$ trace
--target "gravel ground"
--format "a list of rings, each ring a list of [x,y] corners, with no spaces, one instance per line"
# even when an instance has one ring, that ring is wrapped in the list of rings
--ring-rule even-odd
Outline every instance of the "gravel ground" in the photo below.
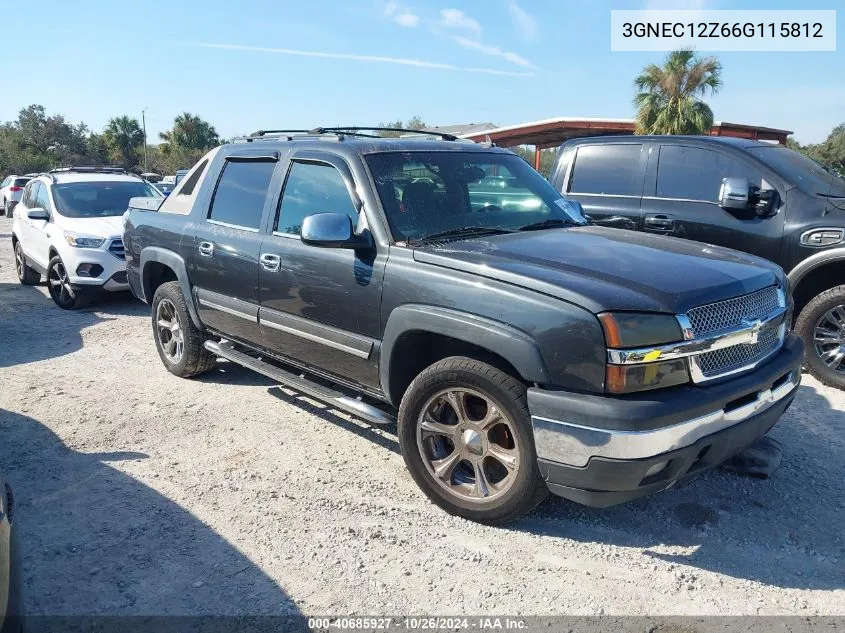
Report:
[[[845,614],[845,520],[845,394],[825,387],[806,375],[795,403],[772,433],[785,446],[784,462],[769,480],[760,481],[716,470],[680,488],[615,508],[595,511],[553,497],[535,513],[506,528],[483,527],[445,514],[427,501],[404,469],[393,428],[376,428],[283,391],[261,376],[222,361],[212,374],[193,380],[178,379],[163,369],[152,342],[148,308],[128,296],[114,296],[81,312],[64,312],[51,302],[44,287],[19,286],[13,267],[10,220],[0,219],[0,463],[16,491],[24,553],[27,612],[34,614],[277,614],[281,613],[462,614]]]

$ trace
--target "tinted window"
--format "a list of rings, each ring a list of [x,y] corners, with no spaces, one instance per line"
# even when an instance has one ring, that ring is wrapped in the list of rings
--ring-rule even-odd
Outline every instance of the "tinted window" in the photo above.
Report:
[[[22,201],[25,206],[29,208],[34,208],[36,199],[37,191],[40,185],[40,181],[33,181],[26,187]]]
[[[185,181],[180,190],[179,195],[191,195],[200,177],[204,171],[208,161],[204,160],[188,179]],[[170,187],[171,191],[175,186],[175,184],[165,183]]]
[[[330,165],[313,163],[300,163],[294,162],[287,177],[281,203],[279,216],[275,230],[280,233],[299,234],[304,217],[318,213],[346,213],[352,220],[353,225],[357,224],[358,215],[340,172]]]
[[[50,203],[48,187],[46,186],[40,186],[38,190],[37,195],[35,202],[35,206],[42,208],[52,213],[52,204]]]
[[[571,193],[583,193],[613,195],[626,195],[641,196],[643,176],[641,166],[641,153],[644,146],[635,144],[609,144],[597,146],[583,146],[578,148],[569,189]]]
[[[26,185],[29,181],[31,179],[27,178],[18,178],[14,180],[14,186],[22,187]]]
[[[134,197],[152,197],[161,198],[161,194],[148,183],[140,180],[110,180],[106,181],[85,181],[57,184],[53,186],[53,196],[57,211],[62,215],[68,217],[99,217],[120,216],[127,210],[130,199]]]
[[[209,219],[219,222],[246,228],[255,229],[259,228],[266,196],[276,163],[275,161],[237,160],[229,160],[225,165],[216,190],[209,214]]]
[[[750,183],[759,187],[763,184],[761,173],[744,163],[725,153],[711,150],[679,145],[665,145],[660,148],[658,170],[656,196],[660,198],[672,198],[718,202],[722,179],[728,177],[746,177]]]

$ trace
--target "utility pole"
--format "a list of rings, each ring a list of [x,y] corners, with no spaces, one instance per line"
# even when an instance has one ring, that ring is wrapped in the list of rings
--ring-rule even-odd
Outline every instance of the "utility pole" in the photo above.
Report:
[[[147,138],[145,120],[145,111],[149,108],[145,107],[142,111],[143,140],[144,146],[144,173],[148,172],[147,159]]]

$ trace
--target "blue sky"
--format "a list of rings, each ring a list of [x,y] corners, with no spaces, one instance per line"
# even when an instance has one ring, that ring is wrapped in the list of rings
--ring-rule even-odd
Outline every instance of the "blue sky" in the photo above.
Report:
[[[365,124],[419,115],[431,125],[490,121],[502,125],[560,116],[625,118],[633,116],[632,79],[645,64],[660,61],[662,53],[610,52],[610,10],[643,8],[836,9],[840,34],[845,12],[841,0],[814,0],[811,7],[798,0],[475,0],[273,0],[183,0],[127,2],[40,0],[35,14],[22,7],[3,15],[17,15],[22,28],[5,28],[0,44],[0,67],[23,69],[13,91],[0,90],[0,121],[15,119],[18,109],[35,102],[99,131],[110,116],[126,114],[138,116],[146,105],[148,133],[152,142],[180,111],[199,113],[225,138],[262,128]],[[719,53],[725,87],[711,102],[716,119],[791,129],[801,143],[821,141],[832,127],[845,121],[845,43],[834,53]]]

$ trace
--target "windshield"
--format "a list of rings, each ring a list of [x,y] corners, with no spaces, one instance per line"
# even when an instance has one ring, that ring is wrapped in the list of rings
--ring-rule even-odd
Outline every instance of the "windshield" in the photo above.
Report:
[[[786,179],[791,181],[802,189],[814,194],[844,196],[845,192],[845,179],[836,175],[826,167],[804,155],[783,146],[774,145],[769,147],[756,147],[749,149],[751,153]]]
[[[368,155],[366,159],[394,237],[395,241],[415,241],[446,232],[469,228],[499,232],[516,231],[523,227],[551,220],[549,228],[565,223],[585,224],[586,220],[538,173],[521,158],[509,153],[451,152],[393,152]]]
[[[130,197],[162,197],[160,193],[149,184],[141,181],[86,181],[71,183],[53,185],[53,193],[57,210],[62,216],[79,218],[92,217],[120,216],[127,210]]]

